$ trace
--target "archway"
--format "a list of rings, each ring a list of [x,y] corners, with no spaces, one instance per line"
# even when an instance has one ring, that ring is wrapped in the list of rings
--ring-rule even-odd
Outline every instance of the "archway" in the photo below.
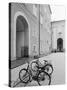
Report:
[[[58,51],[60,51],[61,52],[63,48],[63,39],[62,38],[58,38],[57,43],[57,47]]]
[[[29,48],[29,35],[28,24],[26,20],[23,16],[19,15],[16,20],[16,58],[18,59],[19,58],[28,57],[29,55],[29,50],[28,52]]]

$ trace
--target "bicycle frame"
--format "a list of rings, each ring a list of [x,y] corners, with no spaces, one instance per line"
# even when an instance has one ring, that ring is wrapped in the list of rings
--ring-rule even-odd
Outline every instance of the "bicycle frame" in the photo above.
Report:
[[[44,77],[46,76],[48,76],[49,79],[49,82],[48,85],[50,85],[51,82],[51,75],[48,74],[47,72],[46,73],[44,68],[45,66],[41,66],[39,65],[39,60],[35,61],[35,63],[37,64],[37,71],[34,71],[30,68],[30,65],[28,61],[28,65],[27,68],[24,68],[20,70],[20,72],[19,72],[19,78],[21,82],[27,84],[28,82],[31,82],[33,80],[37,81],[40,86],[41,79],[43,78],[45,79]],[[27,76],[28,78],[27,81],[23,81],[24,79],[22,79],[23,76],[20,76],[21,75],[23,74],[21,72],[24,70],[26,73],[25,73],[25,77],[26,75],[29,75]],[[44,60],[45,61],[45,65],[47,65],[47,61]],[[41,76],[41,74],[43,73],[43,76]],[[32,74],[35,72],[35,75]],[[43,81],[45,81],[44,79]],[[31,64],[32,65],[32,63]],[[40,76],[39,75],[40,75]]]
[[[37,76],[38,78],[38,73],[37,71],[37,75],[34,76],[32,73],[31,69],[30,71],[29,63],[28,62],[27,70],[30,76],[30,82],[33,80],[38,81]]]
[[[28,62],[27,70],[30,76],[30,79],[29,82],[31,82],[32,80],[34,80],[38,82],[38,76],[40,72],[46,72],[44,71],[44,67],[41,67],[39,65],[37,67],[38,68],[38,71],[37,71],[35,76],[32,74],[32,71],[30,70],[30,68],[29,68],[29,63]],[[38,83],[38,84],[40,84]]]

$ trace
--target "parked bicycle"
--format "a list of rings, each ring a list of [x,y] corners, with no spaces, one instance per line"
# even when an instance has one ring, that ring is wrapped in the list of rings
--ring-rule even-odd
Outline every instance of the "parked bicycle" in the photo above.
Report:
[[[32,71],[37,72],[39,69],[40,68],[46,72],[50,75],[53,73],[53,68],[52,64],[45,60],[43,60],[43,65],[39,60],[39,59],[35,61],[34,60],[31,64],[31,67]]]
[[[21,69],[19,73],[19,78],[21,82],[26,84],[32,81],[32,80],[34,80],[38,82],[38,85],[43,85],[44,84],[44,85],[50,85],[51,84],[51,75],[53,71],[53,67],[51,67],[51,65],[48,66],[48,64],[46,64],[47,63],[47,61],[45,61],[45,65],[44,66],[40,66],[40,64],[39,64],[40,62],[37,60],[37,61],[34,61],[29,65],[29,63],[28,63],[27,69],[26,68]],[[48,73],[49,70],[48,70],[48,67],[50,68],[51,67],[52,71]],[[34,63],[36,67],[33,67],[34,66]],[[49,66],[50,66],[50,67]],[[30,68],[31,67],[31,68]]]

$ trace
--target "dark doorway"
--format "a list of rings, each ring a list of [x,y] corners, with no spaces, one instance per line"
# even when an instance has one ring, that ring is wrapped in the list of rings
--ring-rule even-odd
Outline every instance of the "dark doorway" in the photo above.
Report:
[[[29,51],[29,35],[28,28],[28,24],[24,17],[20,15],[20,16],[17,17],[16,24],[16,57],[17,59],[20,58],[28,57],[29,53],[28,49]]]
[[[61,38],[60,37],[57,41],[57,48],[59,52],[60,50],[60,53],[63,49],[63,39]]]

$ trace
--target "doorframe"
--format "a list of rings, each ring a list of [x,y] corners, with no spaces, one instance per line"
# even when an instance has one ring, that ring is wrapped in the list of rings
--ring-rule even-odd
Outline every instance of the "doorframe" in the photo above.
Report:
[[[14,18],[14,44],[13,42],[14,46],[14,55],[16,60],[16,23],[17,17],[21,15],[23,17],[24,17],[28,24],[29,36],[29,48],[28,52],[30,56],[30,25],[28,20],[25,14],[19,11],[15,13]]]
[[[58,40],[61,39],[62,41],[62,50],[63,48],[63,39],[62,38],[58,38],[57,41],[57,50],[58,48]]]

